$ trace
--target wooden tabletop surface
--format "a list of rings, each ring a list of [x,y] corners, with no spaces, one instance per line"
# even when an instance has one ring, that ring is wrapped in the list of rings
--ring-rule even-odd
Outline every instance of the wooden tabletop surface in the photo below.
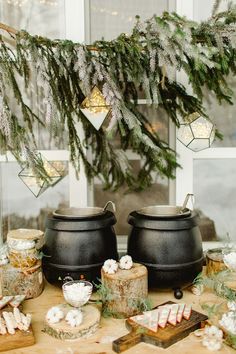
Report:
[[[81,339],[74,341],[62,341],[51,337],[47,334],[42,332],[45,315],[50,307],[60,304],[64,301],[61,289],[46,282],[44,292],[37,298],[25,301],[24,304],[24,313],[32,313],[32,326],[36,340],[36,344],[30,347],[12,350],[5,353],[20,354],[26,353],[33,354],[86,354],[113,354],[112,345],[113,340],[128,333],[128,331],[125,326],[125,320],[109,318],[102,318],[100,327],[95,334],[88,339]],[[156,354],[161,353],[170,354],[208,353],[212,353],[201,345],[200,339],[191,334],[188,337],[178,342],[166,349],[159,348],[149,344],[141,343],[123,353],[130,354]],[[204,301],[218,303],[223,301],[210,292],[205,292],[200,296],[193,295],[187,288],[184,292],[184,297],[180,300],[175,299],[172,292],[162,291],[158,290],[150,292],[149,296],[154,306],[158,305],[164,302],[169,301],[191,303],[195,310],[202,312],[201,305]],[[218,353],[234,353],[236,351],[225,345]]]

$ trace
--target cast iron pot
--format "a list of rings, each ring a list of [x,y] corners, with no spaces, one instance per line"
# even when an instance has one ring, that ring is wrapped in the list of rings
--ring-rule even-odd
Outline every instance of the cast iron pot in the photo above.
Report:
[[[149,284],[151,287],[164,288],[170,288],[174,289],[175,297],[181,298],[183,294],[181,288],[189,285],[202,269],[203,260],[202,241],[201,234],[198,225],[198,218],[195,212],[191,212],[187,208],[180,214],[175,206],[155,206],[141,209],[140,211],[131,212],[128,218],[128,223],[132,226],[128,241],[128,254],[132,256],[133,260],[143,264],[148,268]]]
[[[75,280],[80,279],[85,279],[91,281],[96,281],[100,276],[100,270],[105,260],[109,258],[118,259],[116,236],[114,230],[113,225],[117,222],[113,212],[100,208],[70,208],[54,212],[53,215],[48,216],[46,223],[45,240],[45,244],[43,248],[44,257],[43,258],[43,270],[46,278],[51,284],[60,280],[65,281],[71,278]]]

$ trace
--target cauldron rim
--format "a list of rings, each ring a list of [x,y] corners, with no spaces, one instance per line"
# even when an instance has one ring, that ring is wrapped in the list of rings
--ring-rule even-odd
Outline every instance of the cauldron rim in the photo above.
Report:
[[[174,218],[173,216],[169,217],[151,216],[144,215],[140,214],[136,211],[134,211],[129,214],[128,219],[128,223],[133,226],[136,227],[145,229],[160,230],[175,230],[188,229],[191,227],[198,226],[199,217],[197,213],[195,211],[191,211],[190,215],[184,217],[178,218],[179,217]]]

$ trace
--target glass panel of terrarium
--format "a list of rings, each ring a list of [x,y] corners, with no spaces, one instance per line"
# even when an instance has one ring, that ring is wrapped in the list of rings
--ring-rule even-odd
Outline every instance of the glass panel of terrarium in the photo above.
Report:
[[[67,207],[69,204],[69,179],[67,175],[58,182],[55,186],[47,188],[39,198],[35,198],[33,194],[22,181],[18,176],[18,174],[21,170],[20,166],[15,162],[0,162],[1,182],[1,193],[0,197],[1,201],[1,207],[0,214],[1,212],[2,232],[3,238],[5,241],[8,230],[20,228],[34,228],[44,230],[45,226],[45,221],[48,214],[60,207]],[[68,163],[63,161],[57,161],[55,162],[51,162],[56,169],[60,171],[60,175],[67,174],[68,167]]]
[[[141,20],[145,20],[153,16],[154,14],[161,15],[163,11],[167,11],[169,0],[163,0],[124,0],[114,1],[108,0],[90,0],[90,38],[91,42],[104,38],[106,40],[110,40],[115,38],[122,33],[130,33],[131,30],[135,22],[135,16],[139,14]]]
[[[234,242],[236,241],[236,235],[235,231],[236,227],[235,208],[236,192],[234,176],[236,175],[236,159],[194,159],[193,170],[193,189],[195,197],[195,209],[200,213],[200,224],[203,240],[208,241],[216,239],[221,240],[226,240],[228,233],[231,240]]]

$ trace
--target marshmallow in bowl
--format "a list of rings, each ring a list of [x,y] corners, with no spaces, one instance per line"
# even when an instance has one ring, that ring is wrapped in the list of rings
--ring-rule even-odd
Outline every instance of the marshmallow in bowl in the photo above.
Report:
[[[91,294],[91,287],[89,286],[84,283],[74,283],[70,284],[65,284],[65,288],[66,296],[72,301],[87,301]]]

